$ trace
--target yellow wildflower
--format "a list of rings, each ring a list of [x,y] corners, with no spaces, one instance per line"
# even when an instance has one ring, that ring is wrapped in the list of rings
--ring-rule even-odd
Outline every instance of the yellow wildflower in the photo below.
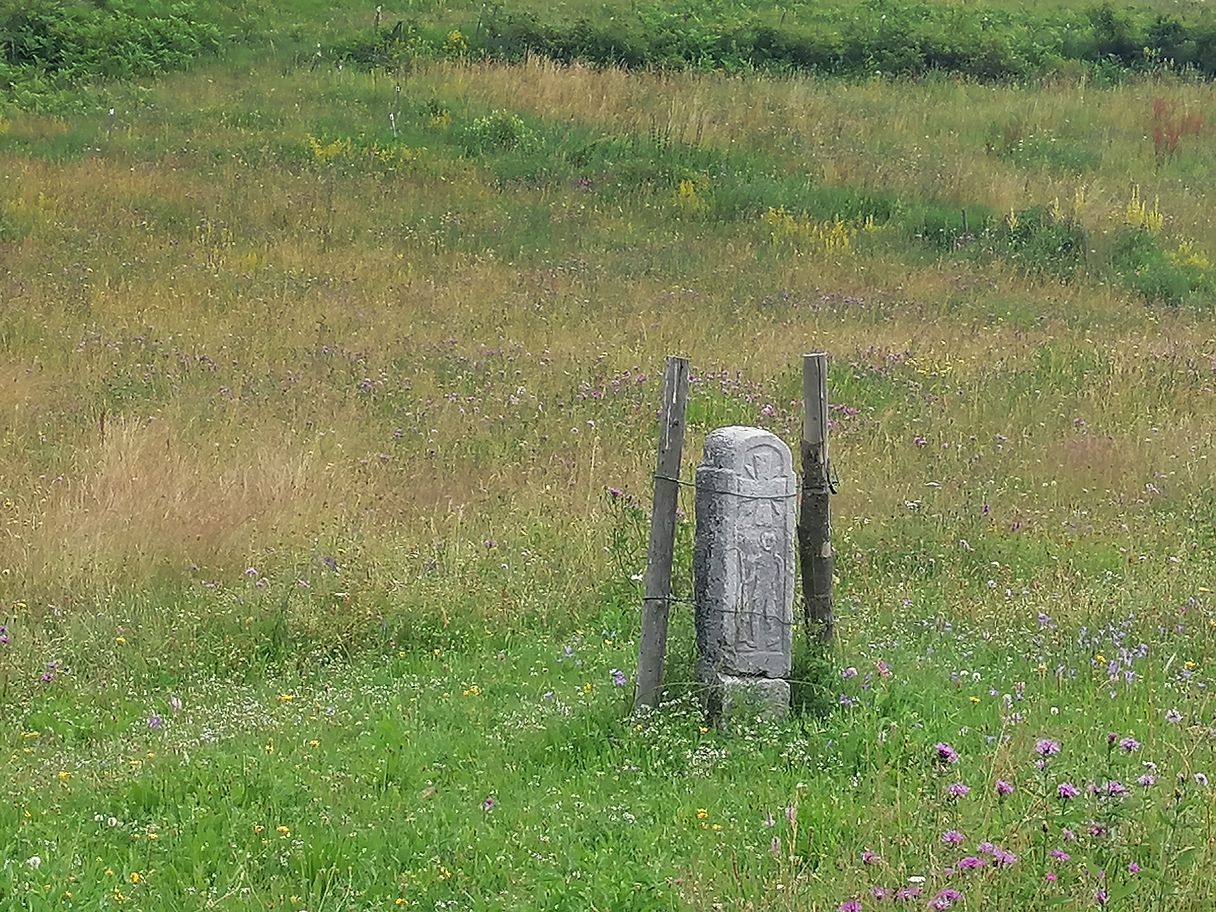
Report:
[[[708,813],[707,809],[703,808],[698,808],[696,812],[696,816],[698,820],[704,820],[708,818]]]

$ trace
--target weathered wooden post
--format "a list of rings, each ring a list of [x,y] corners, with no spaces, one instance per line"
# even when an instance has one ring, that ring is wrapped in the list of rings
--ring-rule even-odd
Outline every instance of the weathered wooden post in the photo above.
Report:
[[[664,381],[663,398],[659,416],[658,451],[646,572],[644,579],[644,598],[634,708],[658,705],[665,663],[675,530],[689,378],[689,363],[684,357],[668,357]]]
[[[833,556],[830,531],[830,465],[828,451],[828,402],[827,385],[828,359],[826,353],[804,354],[803,367],[803,429],[801,445],[802,479],[801,507],[798,527],[799,561],[804,601],[804,614],[807,636],[812,645],[827,646],[832,640],[834,629],[833,600]]]

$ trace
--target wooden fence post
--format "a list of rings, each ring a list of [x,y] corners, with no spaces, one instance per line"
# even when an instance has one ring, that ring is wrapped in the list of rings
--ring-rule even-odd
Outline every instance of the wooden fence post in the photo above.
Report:
[[[658,450],[647,562],[644,580],[644,601],[634,704],[636,709],[642,706],[656,706],[659,702],[665,662],[677,504],[681,463],[685,429],[685,416],[689,377],[689,364],[686,358],[672,356],[667,359],[662,402],[659,417]]]
[[[808,639],[813,645],[826,646],[831,643],[834,629],[833,600],[833,556],[830,532],[830,465],[828,453],[828,403],[827,388],[828,358],[824,352],[803,355],[803,428],[801,445],[802,483],[801,509],[798,526],[799,558],[804,605],[804,617]]]

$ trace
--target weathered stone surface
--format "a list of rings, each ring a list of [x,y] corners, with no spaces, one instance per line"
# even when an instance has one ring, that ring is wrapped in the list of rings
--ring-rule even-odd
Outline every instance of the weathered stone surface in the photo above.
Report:
[[[789,711],[791,691],[789,682],[780,678],[745,677],[717,674],[711,674],[707,684],[707,713],[718,722],[727,723],[733,718],[753,718],[758,717],[778,719],[785,717]]]
[[[699,675],[711,691],[710,702],[720,704],[728,698],[721,692],[730,678],[783,679],[789,675],[792,649],[795,503],[796,481],[789,449],[779,438],[759,428],[729,427],[713,431],[706,440],[703,461],[697,471],[697,520],[694,559],[694,578]],[[774,699],[783,694],[788,705],[788,685],[767,687]],[[730,683],[727,692],[743,686]]]

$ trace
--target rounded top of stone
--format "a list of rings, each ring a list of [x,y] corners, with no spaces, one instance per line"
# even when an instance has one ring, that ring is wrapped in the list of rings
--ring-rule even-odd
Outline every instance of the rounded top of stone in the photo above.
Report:
[[[769,431],[760,428],[741,426],[731,426],[714,430],[705,439],[702,467],[728,469],[757,480],[785,477],[793,474],[791,450],[781,439]]]

